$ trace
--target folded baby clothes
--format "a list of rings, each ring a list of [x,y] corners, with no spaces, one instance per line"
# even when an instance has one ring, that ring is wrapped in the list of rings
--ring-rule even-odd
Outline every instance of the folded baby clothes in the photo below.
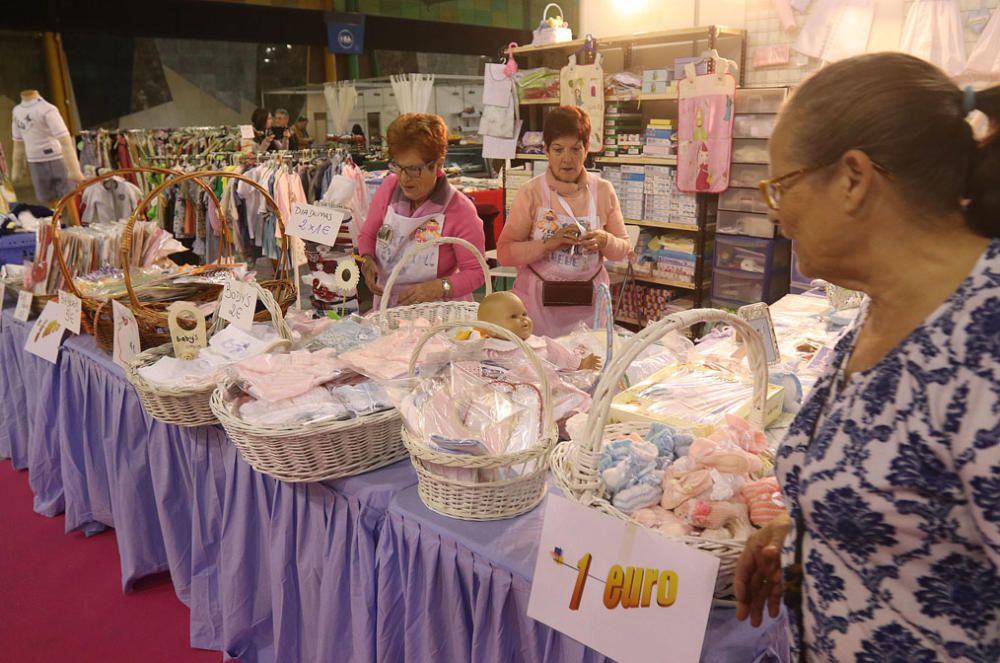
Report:
[[[363,416],[391,409],[393,405],[384,388],[374,382],[366,382],[356,385],[338,386],[330,389],[332,395],[343,403],[346,408],[355,416]]]
[[[338,359],[334,350],[324,349],[315,352],[299,351],[277,355],[266,355],[253,360],[240,362],[232,367],[233,374],[251,396],[258,400],[276,402],[296,397],[305,393],[314,387],[333,380],[347,371],[346,365]]]
[[[787,512],[786,511],[776,476],[746,483],[742,488],[741,494],[748,506],[751,521],[758,526],[762,526],[768,523],[778,516]]]
[[[413,323],[406,328],[380,337],[368,343],[341,354],[340,358],[358,373],[375,380],[395,380],[408,374],[410,357],[426,328]],[[439,335],[431,338],[424,347],[422,357],[433,355],[447,350],[447,343]]]
[[[376,326],[369,324],[364,324],[350,318],[333,322],[311,339],[307,347],[311,349],[330,348],[336,350],[338,354],[349,352],[375,340],[381,334]]]
[[[343,403],[324,388],[316,387],[294,397],[273,402],[261,400],[250,400],[240,406],[239,415],[246,422],[254,425],[271,427],[280,426],[293,426],[324,421],[346,420],[353,416]]]

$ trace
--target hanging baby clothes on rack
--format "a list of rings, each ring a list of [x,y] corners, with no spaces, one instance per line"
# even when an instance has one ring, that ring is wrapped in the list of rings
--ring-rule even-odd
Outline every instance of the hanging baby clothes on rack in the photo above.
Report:
[[[1000,9],[996,9],[990,19],[969,56],[968,61],[964,69],[964,74],[971,77],[981,77],[995,80],[1000,77]]]
[[[816,0],[801,31],[798,36],[793,47],[797,52],[828,62],[834,62],[866,52],[874,18],[875,0]]]
[[[87,224],[100,223],[107,223],[126,220],[132,213],[142,196],[139,187],[119,176],[115,176],[96,185],[87,187],[82,193],[82,204],[83,208],[82,221]]]
[[[900,50],[935,64],[950,76],[958,76],[966,65],[964,34],[964,29],[959,0],[915,0],[909,8],[904,25],[900,45]]]

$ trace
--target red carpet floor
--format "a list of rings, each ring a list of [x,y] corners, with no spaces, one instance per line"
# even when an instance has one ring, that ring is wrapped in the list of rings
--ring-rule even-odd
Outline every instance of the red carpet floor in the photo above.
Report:
[[[219,663],[223,654],[189,648],[189,610],[176,598],[168,574],[145,578],[132,593],[122,594],[119,559],[113,530],[88,538],[80,534],[64,535],[64,517],[49,518],[33,513],[27,472],[14,472],[8,460],[0,460],[0,660],[4,663],[190,663]]]

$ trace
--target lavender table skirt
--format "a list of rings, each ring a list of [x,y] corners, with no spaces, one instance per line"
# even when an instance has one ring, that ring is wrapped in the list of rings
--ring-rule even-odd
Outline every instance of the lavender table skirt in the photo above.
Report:
[[[417,497],[414,472],[407,461],[358,477],[317,484],[285,484],[258,473],[244,463],[220,427],[185,429],[161,424],[147,417],[121,371],[89,336],[67,338],[55,366],[22,351],[30,325],[14,321],[7,310],[0,335],[0,401],[6,406],[0,433],[0,455],[10,457],[15,467],[29,469],[36,511],[50,516],[65,510],[67,531],[95,532],[107,526],[116,528],[125,591],[141,576],[169,569],[178,597],[191,608],[191,646],[217,650],[244,663],[354,661],[606,661],[602,656],[526,617],[542,509],[506,522],[474,523],[445,518],[427,510]],[[716,608],[712,615],[702,661],[788,660],[784,616],[757,631],[735,621],[732,610]]]

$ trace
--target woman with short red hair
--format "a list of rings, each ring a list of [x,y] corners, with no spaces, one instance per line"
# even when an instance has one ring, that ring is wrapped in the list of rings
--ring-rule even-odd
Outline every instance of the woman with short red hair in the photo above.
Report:
[[[410,113],[399,116],[389,127],[387,135],[391,174],[376,191],[359,238],[359,248],[365,280],[376,296],[376,306],[391,272],[405,252],[413,246],[441,236],[459,237],[466,240],[483,252],[485,247],[483,224],[471,200],[451,186],[441,169],[448,146],[448,129],[439,116],[425,113]],[[449,243],[434,251],[419,255],[402,268],[392,295],[391,307],[448,299],[472,300],[472,293],[484,283],[485,276],[476,257],[464,248]]]
[[[565,105],[553,110],[545,118],[543,136],[549,167],[544,174],[533,179],[518,192],[498,242],[498,258],[501,264],[518,267],[518,272],[513,290],[523,301],[538,334],[550,336],[567,334],[580,323],[592,321],[596,286],[609,281],[603,260],[623,260],[629,252],[628,237],[616,193],[610,183],[584,169],[592,123],[584,110]]]

